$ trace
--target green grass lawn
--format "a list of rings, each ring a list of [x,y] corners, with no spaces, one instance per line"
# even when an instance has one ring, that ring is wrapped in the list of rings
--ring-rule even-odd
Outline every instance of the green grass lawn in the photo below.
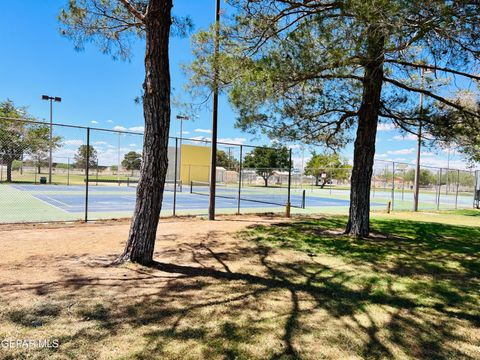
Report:
[[[290,268],[289,281],[298,281],[300,286],[311,286],[312,296],[317,292],[324,294],[319,296],[317,306],[327,309],[333,318],[353,318],[367,316],[370,324],[364,328],[369,337],[369,345],[359,349],[356,355],[366,358],[414,358],[441,359],[480,358],[480,231],[480,211],[468,210],[446,212],[410,214],[375,214],[372,223],[372,238],[356,240],[342,234],[347,220],[346,216],[329,216],[318,218],[307,218],[265,226],[261,225],[255,226],[244,232],[243,236],[259,245],[308,254],[316,264],[291,264],[284,269]],[[337,266],[325,266],[333,261]]]
[[[54,172],[52,175],[52,183],[56,185],[85,185],[85,174],[73,173],[73,172],[69,174],[65,173]],[[35,174],[30,172],[24,172],[22,175],[18,172],[14,172],[12,175],[12,179],[14,183],[30,183],[32,184],[40,182],[40,177],[48,177],[48,173]],[[99,173],[97,177],[95,169],[89,171],[89,178],[92,183],[98,178],[98,180],[112,180],[114,181],[119,179],[125,181],[130,177],[126,175],[121,175],[118,177],[117,175],[105,174]]]

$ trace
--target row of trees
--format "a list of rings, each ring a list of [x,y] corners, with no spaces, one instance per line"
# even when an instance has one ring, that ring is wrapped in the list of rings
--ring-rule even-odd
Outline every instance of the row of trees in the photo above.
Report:
[[[275,171],[287,171],[290,166],[289,149],[284,146],[278,146],[274,149],[266,147],[256,147],[251,152],[247,153],[243,161],[243,169],[254,169],[257,175],[261,177],[264,181],[264,186],[267,187],[269,179],[274,175]],[[349,180],[351,167],[345,159],[342,159],[337,153],[319,154],[313,151],[311,159],[307,162],[304,174],[314,176],[316,186],[324,187],[328,183],[334,179],[341,180]],[[240,163],[232,156],[221,150],[217,152],[217,165],[229,169],[237,169]]]
[[[1,164],[6,166],[6,182],[12,182],[12,169],[14,161],[20,161],[27,156],[35,157],[39,163],[48,162],[48,155],[50,144],[50,131],[49,127],[42,124],[35,124],[35,119],[29,117],[26,108],[22,107],[18,107],[10,100],[0,102],[0,160]],[[53,135],[51,145],[53,149],[57,148],[61,142],[61,137]],[[27,119],[32,122],[17,121],[15,119]]]
[[[41,172],[41,168],[49,166],[50,132],[49,126],[44,124],[37,124],[35,119],[29,115],[26,108],[17,106],[10,100],[0,102],[0,164],[6,167],[6,182],[13,182],[12,171],[16,168],[21,169],[21,163],[30,164],[36,167],[39,175]],[[74,168],[82,169],[86,168],[87,158],[89,159],[89,165],[92,169],[97,167],[97,150],[92,146],[80,145],[74,157],[74,161],[71,165],[58,163],[52,163],[52,167],[61,168],[70,166]],[[140,170],[141,162],[141,155],[133,150],[124,155],[122,166],[129,171]],[[54,135],[51,142],[52,150],[55,151],[62,145],[62,137]]]
[[[419,182],[421,186],[427,186],[457,184],[457,182],[460,186],[469,187],[473,187],[475,184],[475,179],[474,174],[467,171],[459,171],[455,170],[445,171],[440,175],[438,172],[423,168],[420,171]],[[413,185],[415,177],[415,169],[411,169],[405,170],[397,169],[395,176],[396,181],[404,182]],[[393,177],[391,169],[384,169],[383,171],[375,176],[375,180],[379,181],[391,182]]]
[[[205,89],[207,94],[218,87],[227,93],[238,114],[237,125],[244,130],[254,132],[260,130],[275,138],[324,144],[335,149],[354,140],[349,219],[345,232],[356,237],[368,236],[370,229],[370,187],[373,170],[376,135],[379,121],[392,123],[407,132],[417,133],[419,123],[428,127],[433,135],[442,122],[459,131],[439,133],[446,137],[459,138],[459,145],[465,144],[459,135],[469,133],[468,129],[478,123],[478,107],[469,107],[454,99],[444,96],[440,85],[461,76],[465,80],[457,83],[468,84],[480,78],[476,73],[480,60],[480,4],[475,1],[340,0],[336,1],[270,0],[234,0],[229,2],[235,9],[235,16],[220,29],[220,39],[215,36],[219,31],[218,22],[211,30],[200,32],[195,38],[195,59],[190,67],[192,90]],[[104,52],[128,59],[131,37],[145,38],[145,77],[142,100],[145,120],[145,136],[141,177],[137,191],[137,202],[126,248],[120,259],[150,264],[152,260],[167,167],[167,152],[170,117],[169,39],[172,25],[182,34],[191,26],[190,22],[171,16],[172,0],[71,0],[60,15],[64,33],[80,47],[86,42],[96,42]],[[428,79],[427,88],[419,71],[434,70],[440,80]],[[425,95],[425,109],[416,105],[417,94]],[[447,112],[459,116],[442,116],[442,107]],[[213,52],[219,42],[220,54]]]

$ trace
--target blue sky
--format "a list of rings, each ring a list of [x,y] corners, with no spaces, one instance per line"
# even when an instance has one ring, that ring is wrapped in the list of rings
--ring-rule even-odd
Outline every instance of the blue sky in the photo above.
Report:
[[[0,100],[11,99],[18,105],[28,106],[29,112],[37,118],[48,119],[48,104],[39,98],[43,93],[62,97],[62,103],[54,105],[54,122],[106,128],[140,129],[143,124],[142,107],[134,103],[134,98],[140,95],[143,78],[143,61],[144,43],[139,41],[133,45],[133,57],[128,61],[114,61],[110,56],[102,54],[94,45],[87,45],[85,50],[80,52],[75,50],[72,42],[59,34],[57,16],[61,8],[68,0],[39,1],[35,0],[13,1],[1,0],[0,31],[2,35],[2,55],[0,59],[1,78],[0,85]],[[416,142],[412,137],[404,138],[391,126],[381,125],[377,140],[377,158],[411,163],[414,159]],[[192,19],[196,30],[207,27],[214,20],[214,0],[193,1],[189,0],[175,0],[173,12],[179,16],[189,15]],[[268,143],[267,139],[255,138],[234,128],[235,115],[225,98],[221,97],[219,107],[219,138],[227,141],[260,144]],[[172,38],[170,52],[172,87],[176,93],[181,92],[186,80],[179,66],[191,59],[190,42],[188,38]],[[184,123],[184,137],[208,137],[211,120],[210,110],[204,109],[195,120]],[[447,166],[447,152],[442,150],[434,151],[425,149],[422,164],[438,166]],[[173,108],[171,134],[176,137],[179,132],[179,121],[175,120],[178,111]],[[463,168],[466,164],[451,150],[450,166]],[[301,152],[298,145],[294,143],[296,165],[300,167]],[[345,157],[352,159],[352,145],[342,151]],[[310,151],[307,147],[304,158],[308,159]],[[76,144],[73,140],[80,140],[71,138],[72,146]]]

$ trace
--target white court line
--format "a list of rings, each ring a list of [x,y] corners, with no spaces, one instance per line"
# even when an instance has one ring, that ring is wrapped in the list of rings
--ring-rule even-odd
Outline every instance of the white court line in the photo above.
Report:
[[[46,198],[47,198],[52,201],[58,203],[62,205],[62,206],[69,207],[69,208],[73,206],[69,205],[68,204],[63,202],[50,197],[51,196],[46,195],[42,195]]]
[[[72,213],[62,208],[48,202],[44,200],[33,195],[30,196],[32,196],[37,200],[38,200],[52,207],[54,207],[68,214],[70,214]]]

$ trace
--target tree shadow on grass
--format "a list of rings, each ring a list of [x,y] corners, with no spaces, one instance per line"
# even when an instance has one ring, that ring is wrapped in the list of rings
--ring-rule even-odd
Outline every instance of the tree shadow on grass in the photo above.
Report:
[[[45,284],[38,290],[32,286],[30,290],[53,301],[63,302],[56,293],[67,292],[67,301],[75,301],[72,312],[80,328],[61,338],[66,350],[77,348],[100,355],[91,343],[109,342],[118,334],[132,333],[142,338],[142,346],[129,356],[140,359],[167,358],[295,359],[323,357],[332,358],[357,356],[370,359],[404,357],[428,359],[474,358],[460,346],[470,341],[461,330],[479,325],[477,284],[479,272],[475,264],[478,259],[478,229],[441,227],[437,224],[401,222],[397,223],[374,221],[375,236],[370,239],[352,240],[331,230],[343,227],[346,219],[340,217],[253,227],[242,235],[242,242],[225,244],[222,240],[222,233],[210,232],[206,237],[195,242],[177,244],[175,248],[162,249],[169,259],[155,262],[151,268],[136,267],[125,269],[126,277],[112,272],[118,268],[104,268],[106,276],[96,278],[65,271],[63,280]],[[64,315],[65,307],[60,307],[61,311],[51,316],[53,322]],[[7,321],[28,326],[20,317],[16,321],[15,316]],[[326,254],[336,261],[332,263],[321,257]],[[36,309],[26,308],[25,312],[35,314]]]

